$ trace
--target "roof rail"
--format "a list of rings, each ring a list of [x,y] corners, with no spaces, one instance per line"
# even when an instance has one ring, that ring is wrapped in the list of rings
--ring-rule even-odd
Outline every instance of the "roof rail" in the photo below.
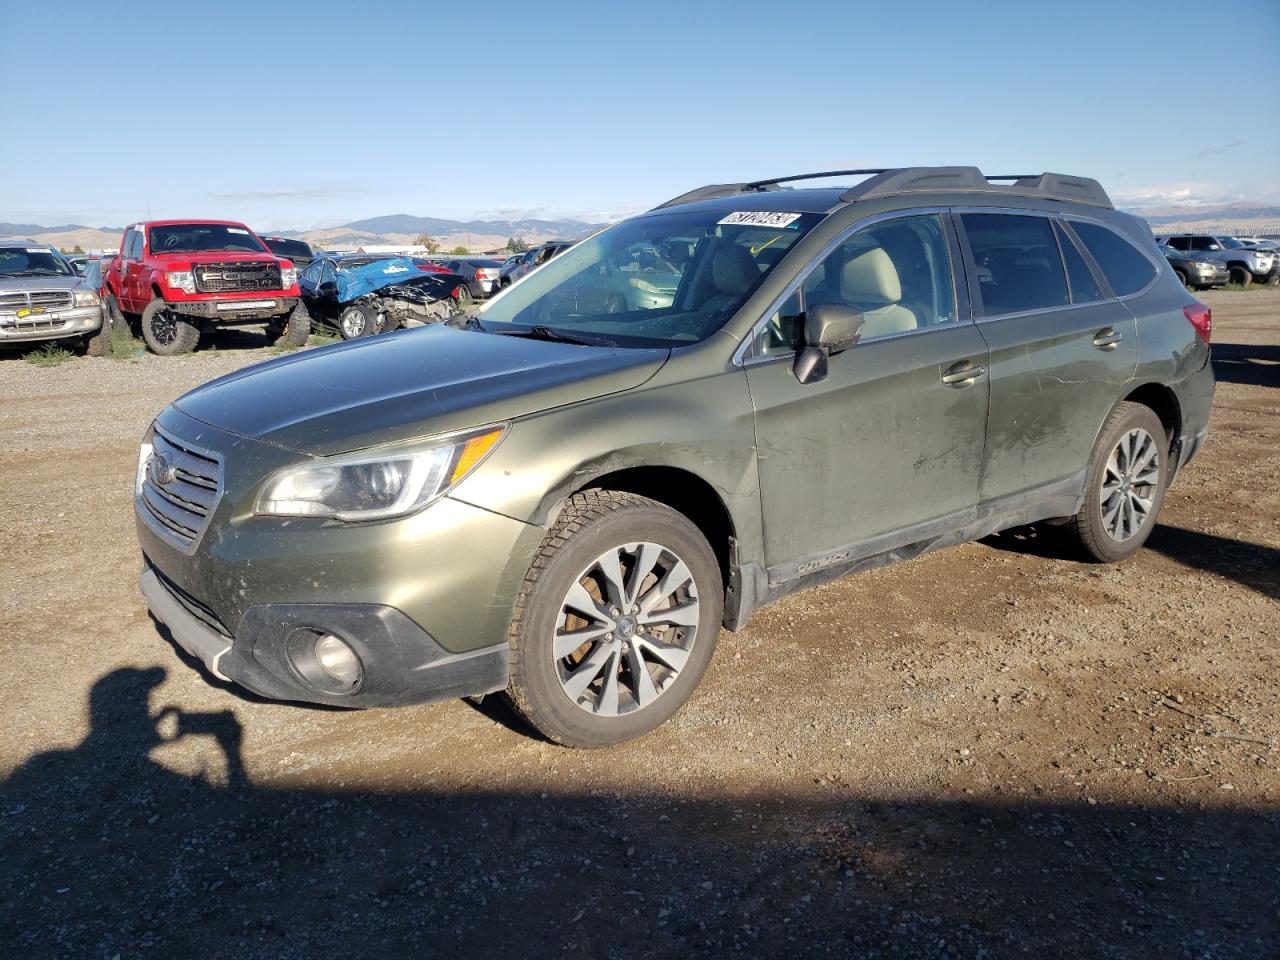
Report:
[[[1002,175],[986,176],[976,167],[914,167],[887,171],[845,191],[839,198],[845,202],[912,193],[958,192],[1000,196],[1014,196],[1079,203],[1113,209],[1111,200],[1099,183],[1093,179],[1053,173],[1034,175]],[[1013,180],[1011,184],[993,183],[993,181]]]
[[[1101,185],[1093,179],[1053,173],[985,176],[977,167],[968,166],[838,170],[787,176],[741,183],[707,185],[688,192],[657,206],[655,210],[708,199],[784,189],[781,185],[797,181],[842,176],[871,176],[867,180],[844,191],[839,197],[844,202],[913,193],[961,192],[999,196],[1015,196],[1078,203],[1113,209],[1114,205]]]

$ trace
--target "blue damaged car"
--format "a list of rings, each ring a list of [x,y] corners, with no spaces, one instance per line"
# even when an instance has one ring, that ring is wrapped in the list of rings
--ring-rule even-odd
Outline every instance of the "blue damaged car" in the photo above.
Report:
[[[354,254],[322,256],[311,263],[298,279],[301,298],[314,323],[335,328],[343,339],[351,340],[406,326],[414,326],[442,321],[457,312],[458,289],[465,279],[419,258]]]

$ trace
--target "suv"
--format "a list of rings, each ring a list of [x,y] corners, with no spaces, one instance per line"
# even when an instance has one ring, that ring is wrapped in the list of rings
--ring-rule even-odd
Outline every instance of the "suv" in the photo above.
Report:
[[[119,253],[106,271],[106,306],[114,319],[126,314],[138,316],[145,343],[155,354],[172,355],[193,351],[205,326],[266,322],[282,345],[301,346],[309,335],[309,322],[304,313],[295,313],[299,295],[296,270],[291,261],[274,256],[259,237],[241,223],[227,221],[162,220],[135,224],[125,229]]]
[[[375,708],[499,691],[550,740],[598,747],[644,733],[674,714],[708,668],[721,626],[739,630],[761,604],[836,577],[1041,520],[1061,525],[1095,561],[1119,561],[1136,552],[1153,528],[1168,484],[1204,442],[1214,386],[1209,360],[1210,312],[1183,289],[1140,219],[1116,210],[1096,181],[1046,173],[996,185],[973,167],[844,172],[869,177],[853,187],[784,188],[794,177],[699,189],[587,238],[469,316],[262,363],[199,387],[166,407],[146,434],[137,465],[135,513],[145,563],[139,584],[153,613],[212,674],[272,698]],[[683,249],[674,296],[617,312],[604,306],[636,252]]]
[[[1264,282],[1270,280],[1280,260],[1272,251],[1250,247],[1231,237],[1189,234],[1157,235],[1156,241],[1180,251],[1192,254],[1198,259],[1218,261],[1226,265],[1231,283],[1248,287],[1253,281]]]
[[[95,288],[77,273],[71,264],[53,248],[43,245],[18,241],[0,241],[0,345],[77,337],[90,355],[99,356],[105,352],[109,331],[103,320],[102,302]]]

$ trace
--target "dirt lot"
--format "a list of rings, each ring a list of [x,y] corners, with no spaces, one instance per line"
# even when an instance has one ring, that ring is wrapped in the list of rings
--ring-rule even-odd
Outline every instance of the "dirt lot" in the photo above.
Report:
[[[1214,293],[1218,391],[1210,442],[1172,490],[1149,548],[1123,566],[1097,567],[1066,558],[1041,536],[994,538],[832,584],[759,612],[746,632],[725,635],[703,687],[676,720],[643,740],[604,752],[577,753],[539,742],[490,700],[367,714],[271,704],[209,682],[158,633],[134,588],[137,557],[130,500],[136,445],[149,419],[182,390],[265,355],[226,347],[182,359],[80,360],[49,370],[0,355],[0,671],[10,682],[0,704],[0,946],[10,956],[348,957],[418,955],[640,957],[661,955],[1262,958],[1280,956],[1280,338],[1280,293]]]

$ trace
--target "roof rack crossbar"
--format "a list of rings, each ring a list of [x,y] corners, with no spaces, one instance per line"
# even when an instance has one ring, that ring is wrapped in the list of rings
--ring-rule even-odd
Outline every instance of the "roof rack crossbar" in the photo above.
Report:
[[[760,189],[779,184],[804,180],[826,178],[840,176],[869,175],[875,175],[887,172],[886,168],[877,168],[873,169],[854,169],[827,171],[787,176],[750,182],[744,185],[749,189]]]

